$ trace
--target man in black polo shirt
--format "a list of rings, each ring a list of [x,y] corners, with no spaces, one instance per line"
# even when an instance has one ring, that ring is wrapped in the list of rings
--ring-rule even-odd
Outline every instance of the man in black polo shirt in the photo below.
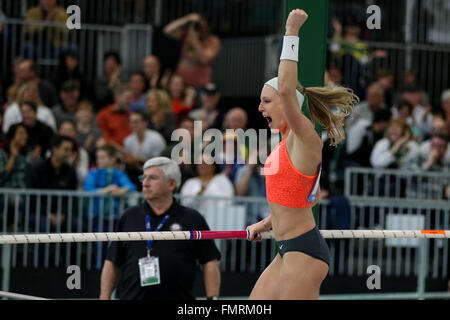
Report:
[[[100,299],[110,299],[118,279],[117,292],[117,298],[121,299],[150,300],[195,300],[193,288],[198,262],[203,265],[203,270],[206,293],[206,297],[215,297],[219,296],[220,280],[220,273],[217,261],[220,257],[220,253],[212,240],[172,240],[168,241],[154,241],[151,245],[150,256],[159,258],[160,284],[141,286],[140,268],[138,264],[141,258],[147,257],[148,241],[112,242],[109,248],[101,276],[101,290]],[[181,181],[181,174],[178,166],[175,161],[162,157],[158,157],[148,160],[144,165],[144,174],[142,178],[143,195],[146,201],[139,205],[128,209],[123,215],[120,220],[117,232],[133,232],[146,231],[146,219],[150,220],[151,230],[168,231],[176,231],[209,230],[207,223],[198,211],[180,205],[173,199],[173,192],[179,185]]]
[[[68,163],[75,145],[75,141],[69,137],[61,136],[54,136],[51,140],[51,157],[37,160],[31,167],[28,176],[28,187],[34,189],[67,190],[76,190],[78,184],[76,171],[74,167]],[[56,230],[53,228],[61,227],[62,229],[66,219],[66,215],[69,210],[67,196],[55,196],[48,198],[44,191],[40,197],[40,205],[39,212],[37,212],[36,199],[32,197],[31,212],[41,215],[40,219],[41,231],[45,230],[47,213],[49,213],[51,232]],[[59,198],[61,198],[61,202],[58,206]],[[32,220],[38,217],[32,216]]]

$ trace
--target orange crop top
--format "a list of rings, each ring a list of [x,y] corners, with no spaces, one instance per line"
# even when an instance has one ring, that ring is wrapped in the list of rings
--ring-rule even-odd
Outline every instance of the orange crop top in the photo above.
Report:
[[[287,207],[302,208],[311,207],[315,199],[318,190],[321,171],[321,165],[319,172],[314,176],[309,176],[302,173],[294,167],[289,157],[286,146],[286,138],[277,145],[268,157],[264,166],[264,172],[266,179],[266,190],[267,200]]]

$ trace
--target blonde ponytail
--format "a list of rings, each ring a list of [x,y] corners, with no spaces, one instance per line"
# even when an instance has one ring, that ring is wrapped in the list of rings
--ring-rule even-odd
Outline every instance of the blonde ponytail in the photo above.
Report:
[[[359,102],[359,98],[355,95],[351,89],[343,87],[332,88],[318,87],[311,87],[305,88],[299,82],[296,89],[307,98],[307,103],[313,124],[317,120],[327,131],[330,138],[330,145],[336,146],[345,138],[344,121],[347,116],[351,115],[354,105]],[[336,113],[329,108],[335,107],[338,109]]]

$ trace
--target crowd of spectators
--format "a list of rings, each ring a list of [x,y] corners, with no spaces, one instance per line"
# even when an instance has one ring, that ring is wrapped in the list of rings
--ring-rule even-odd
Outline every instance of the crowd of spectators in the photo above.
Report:
[[[38,186],[30,183],[27,172],[43,161],[59,175],[61,163],[75,173],[73,181],[46,186],[57,189],[100,190],[119,196],[123,190],[140,190],[139,177],[142,173],[142,164],[150,158],[160,156],[172,157],[174,149],[181,160],[182,184],[181,192],[188,195],[209,194],[215,195],[264,196],[264,176],[260,174],[259,165],[249,164],[250,150],[233,135],[225,134],[225,129],[248,129],[248,115],[245,109],[229,105],[226,112],[218,107],[221,96],[219,87],[212,81],[212,62],[220,50],[220,39],[210,33],[206,18],[194,13],[171,22],[162,30],[166,35],[181,42],[180,60],[175,70],[163,70],[158,55],[143,56],[140,70],[125,70],[119,52],[109,51],[103,55],[103,73],[90,84],[84,76],[77,51],[69,47],[62,48],[55,37],[46,40],[59,48],[59,64],[55,69],[54,76],[48,79],[41,79],[32,54],[14,59],[11,67],[13,73],[5,92],[5,104],[1,106],[0,121],[2,132],[0,136],[0,186],[19,188]],[[441,105],[430,105],[427,93],[420,89],[412,71],[404,74],[400,91],[395,91],[393,85],[399,75],[384,69],[378,71],[367,85],[357,82],[353,88],[361,93],[361,100],[346,123],[347,140],[336,149],[325,148],[324,153],[324,193],[339,194],[341,190],[333,184],[330,172],[352,166],[364,167],[433,170],[448,170],[450,166],[450,89],[442,92]],[[343,28],[338,21],[333,21],[336,32],[330,47],[334,61],[349,59],[363,65],[376,58],[384,59],[385,51],[370,52],[358,38],[359,29],[350,23]],[[208,164],[195,164],[194,120],[201,123],[200,136],[208,129],[222,130],[223,152],[215,155],[223,163],[215,167]],[[99,153],[114,159],[114,166],[124,177],[119,184],[112,183],[113,187],[92,185],[93,170],[105,169],[105,164],[99,158]],[[325,77],[327,86],[348,85],[346,70],[337,64],[329,63]],[[58,9],[45,8],[55,1],[41,1],[40,7],[27,15],[28,19],[57,18]],[[59,157],[52,141],[61,137],[70,142],[71,148],[64,157]],[[180,142],[184,147],[180,150],[178,142],[171,139],[175,129],[182,129],[190,134]],[[33,176],[35,182],[48,181],[38,174],[44,170],[36,170]],[[201,148],[205,148],[205,142],[200,139]]]
[[[342,173],[346,167],[358,167],[423,171],[450,172],[450,89],[445,90],[441,93],[439,105],[430,105],[427,93],[420,89],[415,80],[410,81],[412,72],[407,72],[402,80],[403,86],[398,91],[390,90],[377,79],[368,84],[365,93],[365,98],[356,105],[352,116],[347,118],[345,127],[346,133],[346,141],[336,148],[325,147],[324,158],[326,175],[324,189],[334,194],[343,194],[343,185],[335,182],[343,177]],[[326,85],[331,87],[342,84],[341,71],[334,65],[330,65],[326,77]],[[380,70],[379,74],[388,75],[391,83],[398,76],[387,70]],[[327,141],[327,137],[323,134],[323,140]],[[447,191],[444,197],[450,197]]]
[[[271,150],[251,150],[225,129],[248,130],[248,113],[239,106],[227,106],[226,112],[218,106],[221,98],[220,86],[212,82],[213,62],[220,50],[220,38],[210,33],[206,18],[193,12],[170,23],[162,30],[166,36],[180,42],[181,49],[179,62],[174,70],[162,69],[160,56],[153,54],[143,57],[140,70],[126,70],[118,51],[107,51],[103,57],[103,72],[92,82],[87,80],[80,66],[79,51],[64,42],[66,29],[50,29],[49,38],[36,40],[41,27],[31,24],[25,29],[26,45],[23,57],[13,57],[11,78],[1,80],[9,86],[0,89],[4,103],[0,108],[0,187],[72,190],[82,190],[112,197],[107,200],[94,199],[92,214],[94,231],[105,230],[119,219],[119,196],[142,189],[139,179],[145,161],[154,157],[163,156],[180,160],[182,179],[179,191],[185,205],[194,207],[204,214],[209,208],[226,207],[231,202],[223,200],[197,202],[196,195],[227,197],[240,196],[265,197],[265,181],[260,160]],[[370,51],[365,43],[359,39],[360,29],[352,20],[344,25],[333,19],[335,32],[329,48],[331,58],[325,74],[325,86],[349,86],[362,98],[351,116],[345,120],[346,140],[336,148],[324,144],[323,163],[322,198],[343,194],[343,169],[350,167],[450,172],[450,89],[442,91],[439,105],[431,105],[428,93],[420,89],[414,70],[408,70],[402,75],[387,69],[378,69],[374,75],[367,75],[365,66],[375,59],[385,59],[388,53],[383,50]],[[44,196],[40,210],[42,217],[32,216],[30,222],[44,231],[48,222],[52,228],[64,228],[67,215],[67,197],[59,207],[55,200],[48,207]],[[29,9],[26,21],[66,22],[67,14],[52,0],[41,0],[39,6]],[[40,51],[39,40],[51,44],[46,55],[59,61],[52,77],[44,79],[39,76],[36,55]],[[220,129],[223,145],[222,152],[215,154],[217,165],[206,153],[199,158],[194,149],[205,150],[208,146],[203,133],[209,129]],[[268,208],[250,204],[247,210],[248,226],[268,215]],[[173,141],[174,129],[182,129],[182,141]],[[450,186],[443,193],[443,198],[450,198]],[[196,132],[195,120],[200,123],[200,132]],[[0,11],[0,33],[3,27]],[[401,83],[398,89],[394,89],[394,83]],[[8,217],[8,227],[13,221]],[[50,221],[46,220],[49,211]]]
[[[150,158],[161,156],[181,159],[182,184],[179,190],[182,194],[197,195],[234,196],[238,177],[240,188],[239,195],[257,195],[261,188],[254,189],[243,185],[239,169],[246,167],[247,145],[239,145],[235,136],[225,135],[225,129],[247,129],[248,114],[242,107],[218,108],[221,97],[219,86],[212,82],[212,62],[220,50],[220,39],[210,33],[205,17],[196,14],[191,14],[171,23],[163,30],[168,36],[181,41],[182,52],[176,70],[162,70],[159,57],[153,54],[143,57],[140,70],[125,70],[120,54],[115,51],[107,51],[103,57],[103,72],[92,82],[87,81],[80,67],[79,53],[71,47],[61,48],[58,55],[59,64],[54,70],[54,75],[46,79],[40,78],[38,73],[39,67],[30,52],[26,51],[27,56],[15,58],[12,67],[13,73],[11,79],[2,79],[8,86],[5,91],[5,101],[0,110],[0,159],[1,163],[0,180],[2,187],[93,191],[100,195],[117,197],[129,192],[141,189],[140,177],[143,163]],[[213,141],[203,138],[207,129],[217,129],[224,141],[224,151],[216,154],[216,160],[229,160],[228,164],[211,166],[195,155],[196,146],[201,150]],[[98,221],[101,209],[105,218],[112,209],[114,222],[118,217],[118,202],[103,201],[95,198],[93,210],[88,210]],[[40,7],[32,9],[53,19],[58,13],[58,7],[52,15],[45,8],[51,1],[41,1]],[[175,129],[181,129],[182,139],[171,139]],[[53,209],[51,209],[52,228],[56,226]],[[42,217],[40,227],[45,228],[46,218]],[[59,210],[62,222],[67,214]],[[244,183],[250,183],[249,177],[245,175]],[[231,141],[231,147],[226,148],[227,141]],[[51,43],[57,45],[57,40],[52,38]],[[98,229],[102,222],[93,224]],[[207,202],[198,207],[208,207]]]

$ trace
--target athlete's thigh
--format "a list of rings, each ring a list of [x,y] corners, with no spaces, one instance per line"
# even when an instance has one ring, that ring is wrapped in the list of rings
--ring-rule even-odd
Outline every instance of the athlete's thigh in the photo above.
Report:
[[[321,284],[328,272],[328,265],[324,262],[301,252],[292,251],[284,253],[280,273],[278,285],[280,289],[280,299],[318,299]]]
[[[249,297],[249,300],[273,300],[278,299],[278,289],[279,277],[281,269],[281,258],[279,254],[277,254],[273,261],[269,265],[260,276],[255,285]]]

